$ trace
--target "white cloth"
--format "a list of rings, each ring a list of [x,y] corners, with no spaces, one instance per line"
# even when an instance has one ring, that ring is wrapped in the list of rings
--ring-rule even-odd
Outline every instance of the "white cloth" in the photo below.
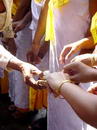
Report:
[[[85,33],[86,33],[89,26],[89,0],[70,0],[70,2],[59,9],[57,8],[53,10],[54,16],[54,23],[55,31],[56,43],[53,43],[53,41],[50,41],[50,51],[49,64],[49,68],[51,72],[58,71],[61,69],[62,69],[63,65],[60,65],[58,60],[60,53],[64,46],[65,45],[74,42],[83,38],[84,38]],[[70,105],[63,99],[57,98],[54,97],[53,94],[49,94],[49,98],[48,119],[48,130],[86,130],[87,128],[87,127],[79,117],[78,119],[78,117],[72,109]]]
[[[9,75],[9,96],[10,94],[11,99],[14,103],[16,107],[24,109],[28,108],[29,104],[29,88],[24,82],[23,77],[21,73],[17,71],[13,71],[15,72],[11,72]],[[17,33],[17,38],[15,39],[17,47],[17,51],[16,56],[17,58],[23,61],[27,61],[26,55],[28,51],[31,47],[32,41],[32,33],[30,29],[29,30],[29,25],[26,27],[21,31]]]
[[[23,30],[18,33],[18,37],[16,38],[17,50],[17,57],[22,60],[27,62],[26,55],[28,51],[31,47],[35,32],[35,29],[36,31],[39,15],[41,10],[41,6],[37,6],[34,2],[34,0],[31,1],[32,17],[32,21],[30,25],[30,30],[28,25],[24,30]],[[21,73],[20,73],[16,71],[15,72],[10,74],[9,76],[10,78],[8,79],[10,79],[9,83],[10,88],[9,93],[10,96],[12,101],[14,101],[15,105],[20,108],[28,108],[29,104],[29,98],[28,100],[29,93],[29,89],[25,83],[24,83]]]
[[[5,69],[7,65],[11,58],[15,57],[9,52],[1,45],[0,46],[0,67],[4,69]]]
[[[40,5],[36,4],[34,0],[32,0],[31,3],[31,7],[32,17],[32,21],[30,27],[31,30],[36,30],[38,22],[39,16],[41,10],[42,4]]]

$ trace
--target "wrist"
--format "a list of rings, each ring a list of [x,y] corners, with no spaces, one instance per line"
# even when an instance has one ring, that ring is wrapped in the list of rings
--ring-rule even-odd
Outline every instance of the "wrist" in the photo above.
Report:
[[[33,44],[35,45],[40,46],[40,42],[41,40],[36,37],[35,39],[34,37]]]
[[[17,70],[21,72],[23,71],[23,66],[24,62],[20,60],[15,57],[12,57],[9,61],[7,67]]]
[[[63,83],[61,88],[60,89],[60,93],[61,95],[65,92],[63,91],[66,91],[69,87],[70,86],[74,85],[70,82],[66,82],[64,83]],[[71,91],[72,91],[72,90],[71,89]]]
[[[59,93],[61,93],[61,90],[65,84],[71,83],[71,81],[69,80],[64,80],[59,86],[57,90],[56,89],[57,93],[61,94]]]
[[[80,45],[80,49],[84,49],[84,47],[86,43],[88,40],[88,38],[83,38],[85,39],[80,39],[82,40],[78,41],[79,43],[78,44]]]

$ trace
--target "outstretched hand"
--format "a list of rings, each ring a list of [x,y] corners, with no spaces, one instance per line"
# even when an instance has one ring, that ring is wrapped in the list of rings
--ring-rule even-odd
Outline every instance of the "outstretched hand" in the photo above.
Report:
[[[35,66],[28,63],[23,63],[21,66],[21,72],[22,72],[25,83],[28,84],[28,85],[33,87],[34,89],[41,89],[41,87],[39,88],[39,85],[38,87],[37,82],[34,78],[34,76],[39,76],[42,72],[37,68]]]
[[[68,45],[65,45],[63,49],[60,54],[59,60],[61,64],[64,64],[68,59],[82,49],[81,48],[82,41],[78,41],[73,43],[72,43]]]

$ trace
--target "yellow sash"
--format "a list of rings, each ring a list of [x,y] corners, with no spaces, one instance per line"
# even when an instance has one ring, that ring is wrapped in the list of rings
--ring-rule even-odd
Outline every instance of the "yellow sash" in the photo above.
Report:
[[[46,41],[50,40],[54,40],[55,38],[54,25],[54,20],[53,9],[55,8],[59,8],[63,6],[63,5],[68,3],[70,1],[68,0],[50,0],[49,5],[47,18],[46,29],[45,39]]]
[[[96,44],[97,42],[97,11],[93,17],[92,16],[92,21],[90,30],[93,38],[94,40],[94,44]]]
[[[48,10],[47,20],[46,25],[46,30],[45,39],[46,41],[53,40],[55,39],[54,33],[55,35],[54,30],[54,20],[53,9],[55,8],[59,8],[65,4],[66,4],[70,1],[68,0],[50,0]],[[43,1],[47,1],[45,0],[35,0],[36,3],[41,3]]]

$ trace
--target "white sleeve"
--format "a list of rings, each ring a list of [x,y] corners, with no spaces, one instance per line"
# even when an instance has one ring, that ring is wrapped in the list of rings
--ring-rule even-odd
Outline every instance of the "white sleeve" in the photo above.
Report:
[[[5,69],[9,61],[12,57],[14,57],[11,53],[6,50],[1,44],[0,47],[0,67]]]

